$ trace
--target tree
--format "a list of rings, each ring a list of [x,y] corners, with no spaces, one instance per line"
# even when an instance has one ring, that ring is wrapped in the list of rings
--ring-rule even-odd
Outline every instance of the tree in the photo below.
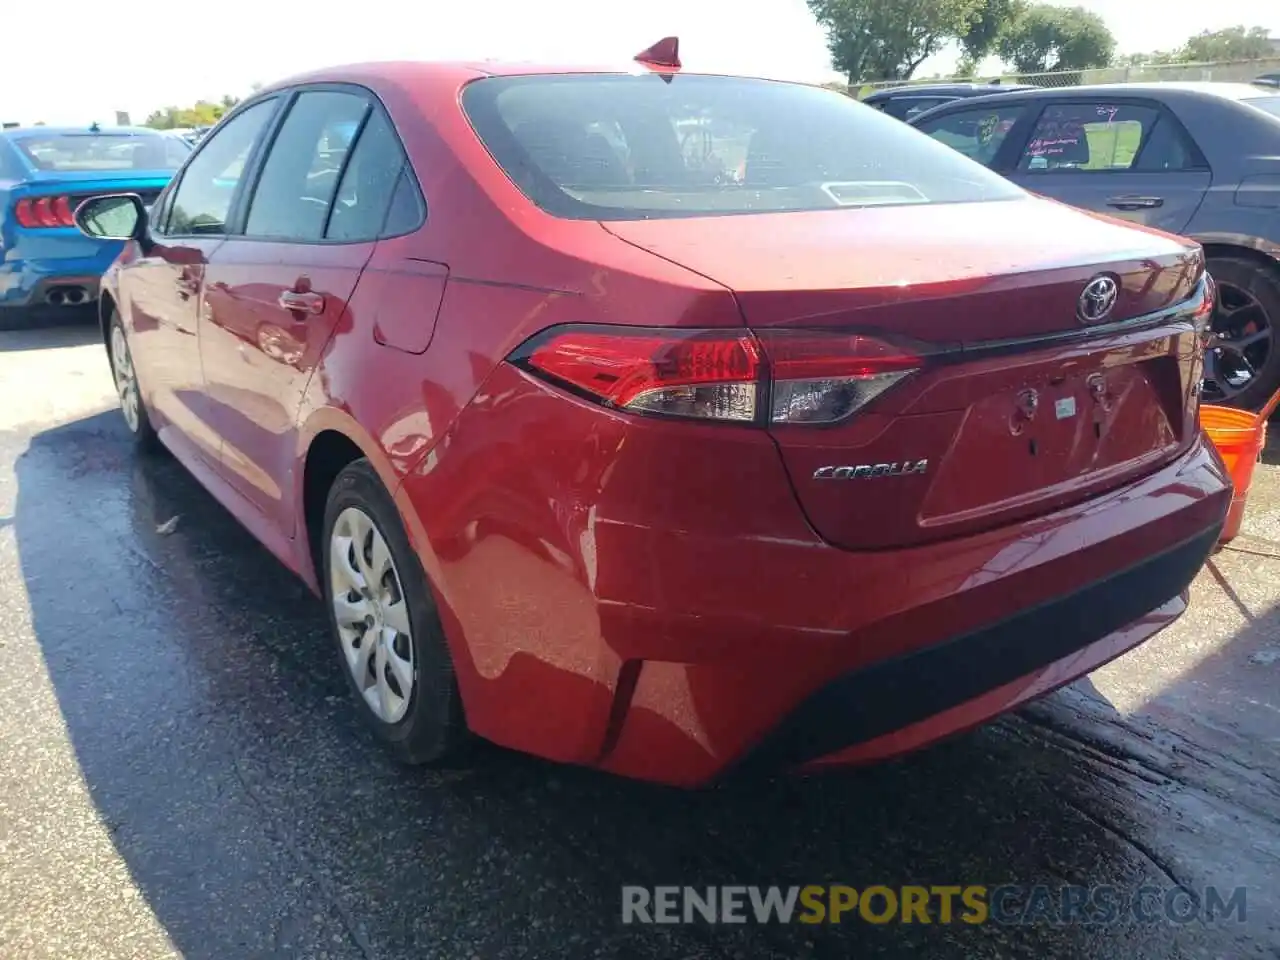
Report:
[[[1215,31],[1204,31],[1190,38],[1180,52],[1178,59],[1184,62],[1205,62],[1250,60],[1274,57],[1278,54],[1271,42],[1268,28],[1256,27],[1246,29],[1243,25]]]
[[[1027,8],[1000,37],[997,48],[1001,58],[1023,73],[1034,73],[1083,69],[1107,66],[1111,61],[1115,47],[1115,39],[1101,17],[1081,7],[1063,8],[1041,3]]]
[[[938,51],[946,41],[965,36],[988,0],[807,0],[810,9],[820,25],[826,29],[834,67],[849,78],[850,85],[876,80],[906,80],[930,56]]]
[[[1026,10],[1026,0],[985,0],[968,30],[959,38],[962,54],[957,74],[963,76],[972,76],[980,65],[994,50],[1000,38],[1007,30]]]
[[[1181,58],[1181,51],[1157,51],[1146,53],[1135,53],[1122,56],[1113,60],[1116,66],[1130,66],[1134,67],[1152,65],[1164,65],[1179,62]]]
[[[144,122],[146,126],[159,129],[187,128],[212,125],[239,102],[239,98],[232,95],[224,95],[217,103],[201,100],[189,107],[183,108],[171,106],[155,111],[148,116]]]

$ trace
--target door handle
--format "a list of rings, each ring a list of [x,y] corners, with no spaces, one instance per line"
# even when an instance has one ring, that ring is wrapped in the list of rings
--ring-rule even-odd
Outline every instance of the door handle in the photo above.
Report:
[[[1120,210],[1134,210],[1158,208],[1162,206],[1164,201],[1162,197],[1140,196],[1119,196],[1108,199],[1107,205]]]
[[[325,305],[323,295],[310,291],[302,292],[291,290],[287,290],[280,293],[278,303],[281,308],[291,311],[317,315],[323,313]]]

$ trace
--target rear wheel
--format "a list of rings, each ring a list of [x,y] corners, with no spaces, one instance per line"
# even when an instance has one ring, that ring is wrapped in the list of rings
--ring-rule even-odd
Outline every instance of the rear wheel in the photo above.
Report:
[[[157,435],[147,413],[142,397],[126,334],[118,314],[113,314],[109,331],[109,342],[108,351],[121,412],[138,448],[149,452],[160,447]]]
[[[1206,354],[1204,400],[1209,403],[1248,409],[1258,409],[1280,385],[1280,345],[1276,339],[1276,325],[1280,323],[1280,270],[1245,257],[1222,256],[1208,258],[1207,269],[1217,283],[1218,301],[1212,323],[1212,335]]]
[[[325,511],[323,586],[342,666],[363,713],[378,735],[407,763],[442,763],[458,757],[468,738],[451,658],[426,577],[404,531],[397,508],[367,460],[358,460],[340,471],[330,491]]]

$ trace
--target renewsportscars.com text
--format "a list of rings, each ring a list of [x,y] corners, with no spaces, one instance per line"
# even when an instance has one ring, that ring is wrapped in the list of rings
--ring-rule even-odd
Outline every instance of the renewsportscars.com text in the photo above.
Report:
[[[973,885],[874,885],[861,888],[843,885],[769,886],[623,886],[621,921],[626,924],[790,924],[835,924],[844,922],[946,924],[1107,924],[1129,919],[1142,923],[1244,922],[1246,911],[1246,888],[1229,889],[1143,886],[1132,892],[1113,886]]]

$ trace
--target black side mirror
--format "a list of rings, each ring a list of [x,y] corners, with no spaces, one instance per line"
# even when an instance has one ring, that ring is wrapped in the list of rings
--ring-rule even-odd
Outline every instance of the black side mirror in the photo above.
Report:
[[[91,238],[109,240],[143,240],[147,234],[147,213],[141,197],[135,194],[118,194],[92,197],[79,204],[74,213],[74,220],[80,231]]]

